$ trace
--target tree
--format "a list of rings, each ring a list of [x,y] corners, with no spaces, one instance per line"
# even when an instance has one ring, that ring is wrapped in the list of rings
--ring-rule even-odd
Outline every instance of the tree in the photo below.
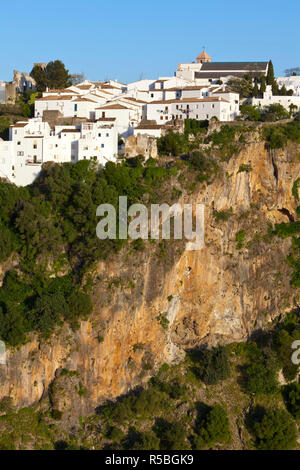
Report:
[[[31,76],[35,79],[38,92],[39,91],[45,91],[46,87],[53,88],[65,88],[71,85],[71,81],[69,73],[66,69],[64,64],[59,60],[55,60],[57,61],[52,61],[47,64],[46,69],[39,66],[34,67],[31,72]]]
[[[56,60],[48,63],[46,67],[47,86],[50,88],[65,88],[71,85],[70,76],[68,70],[66,70],[65,66],[60,60]]]
[[[282,105],[278,103],[274,103],[264,108],[262,116],[263,121],[270,121],[272,122],[290,118],[289,113]]]
[[[230,364],[228,358],[228,354],[225,348],[219,347],[217,348],[213,348],[210,350],[202,350],[196,353],[196,360],[200,362],[198,362],[198,372],[197,374],[202,381],[206,384],[210,385],[218,383],[220,381],[227,379],[230,375]]]
[[[266,79],[263,75],[261,78],[260,94],[263,95],[265,93],[266,89]]]
[[[250,75],[246,75],[242,78],[232,78],[228,80],[228,86],[234,91],[240,94],[241,98],[245,98],[250,97],[253,93],[253,91],[252,78],[248,76]]]
[[[255,78],[255,81],[253,89],[253,97],[257,98],[259,93],[258,82],[257,78]]]
[[[255,447],[260,450],[288,450],[294,448],[296,444],[297,432],[295,423],[292,417],[285,410],[279,409],[274,409],[270,410],[264,410],[263,416],[253,424],[252,431],[255,437]]]
[[[38,91],[41,92],[45,91],[47,86],[47,78],[45,69],[37,65],[35,66],[34,66],[30,74],[34,79],[36,82],[36,86]]]
[[[298,421],[300,418],[300,384],[298,383],[293,383],[288,385],[283,388],[283,396],[288,410]]]
[[[200,421],[200,424],[197,429],[197,436],[195,440],[195,445],[197,450],[203,449],[203,447],[216,443],[229,443],[231,439],[230,425],[226,410],[222,406],[217,404],[210,409],[204,419]]]
[[[271,59],[269,62],[267,76],[267,85],[273,85],[275,80],[274,69]]]
[[[240,110],[243,117],[248,120],[253,121],[260,121],[261,119],[261,114],[257,107],[249,105],[244,105],[243,107],[242,105]]]

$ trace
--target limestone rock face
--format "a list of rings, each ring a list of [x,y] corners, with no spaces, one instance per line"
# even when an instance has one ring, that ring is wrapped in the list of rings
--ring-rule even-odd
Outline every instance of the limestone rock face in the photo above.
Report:
[[[256,330],[269,324],[278,316],[297,304],[297,291],[289,286],[291,269],[285,261],[290,249],[291,241],[268,236],[268,225],[288,221],[288,215],[295,216],[295,203],[292,193],[293,182],[300,177],[299,146],[291,145],[284,149],[271,152],[265,149],[264,143],[254,139],[242,152],[223,165],[226,177],[217,179],[211,184],[190,194],[182,193],[179,203],[203,203],[205,207],[205,247],[198,251],[186,251],[185,240],[166,243],[165,254],[161,256],[157,245],[146,242],[146,249],[132,254],[121,253],[98,265],[95,273],[92,297],[95,311],[89,321],[82,322],[79,330],[75,333],[65,327],[48,341],[39,341],[33,334],[30,342],[16,350],[7,350],[7,364],[0,366],[0,397],[11,396],[18,406],[27,406],[41,399],[47,392],[51,383],[65,380],[56,372],[62,369],[78,372],[72,378],[73,387],[65,387],[69,394],[65,399],[57,398],[57,407],[62,410],[76,406],[82,414],[92,411],[106,399],[112,399],[143,383],[164,363],[174,363],[184,357],[185,350],[203,345],[213,345],[245,340]],[[226,221],[216,221],[216,211],[231,210],[233,215]],[[237,234],[243,230],[243,244],[237,245]]]
[[[156,138],[143,134],[139,134],[136,136],[131,136],[126,139],[125,148],[125,155],[129,157],[133,157],[137,155],[144,155],[145,159],[152,158],[157,158],[158,157]]]

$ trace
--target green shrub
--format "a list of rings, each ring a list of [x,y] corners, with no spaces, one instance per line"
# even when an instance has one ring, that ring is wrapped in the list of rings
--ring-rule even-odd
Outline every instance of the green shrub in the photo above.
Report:
[[[293,383],[283,387],[283,395],[288,411],[293,415],[295,419],[299,420],[300,418],[300,384],[298,383]]]
[[[230,209],[226,211],[227,210],[219,211],[215,210],[213,211],[213,215],[216,221],[216,222],[223,221],[227,221],[233,214],[232,208],[230,208]]]
[[[240,230],[236,235],[236,243],[237,241],[236,248],[239,250],[243,247],[245,235],[245,230]]]
[[[197,435],[195,439],[195,446],[197,450],[200,450],[207,446],[210,446],[214,444],[230,443],[232,436],[231,437],[230,425],[226,410],[222,406],[217,404],[210,409],[207,413],[204,419],[202,419],[197,427],[196,433]]]
[[[278,391],[278,380],[277,378],[279,366],[277,358],[272,351],[268,350],[263,353],[261,358],[255,361],[253,361],[246,367],[245,371],[246,387],[248,392],[255,395],[268,394],[272,394]]]
[[[53,409],[51,414],[53,419],[57,420],[61,420],[62,418],[62,412],[60,410],[54,409]]]
[[[185,428],[180,422],[170,423],[166,421],[162,420],[158,420],[154,427],[154,431],[160,440],[160,450],[186,450],[190,448],[190,447],[186,439],[187,433]]]
[[[211,385],[216,384],[220,381],[227,379],[230,375],[230,365],[227,350],[221,346],[217,348],[213,348],[210,350],[206,350],[194,351],[190,353],[190,356],[195,365],[194,371],[197,377],[206,384]]]
[[[285,410],[279,409],[272,409],[268,410],[264,410],[261,417],[251,426],[251,431],[254,436],[255,440],[254,444],[257,449],[262,450],[286,450],[294,448],[296,444],[297,431],[295,423],[291,416]]]

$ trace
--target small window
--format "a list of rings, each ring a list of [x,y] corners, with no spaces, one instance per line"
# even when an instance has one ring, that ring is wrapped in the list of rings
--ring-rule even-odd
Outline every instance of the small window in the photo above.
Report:
[[[21,145],[21,142],[19,141],[18,140],[17,145]]]
[[[98,133],[98,137],[101,137],[101,133]]]
[[[76,104],[74,104],[74,112],[77,112],[78,108],[78,105]]]
[[[104,144],[101,144],[101,148],[104,148]]]
[[[109,133],[106,133],[106,137],[109,137]]]

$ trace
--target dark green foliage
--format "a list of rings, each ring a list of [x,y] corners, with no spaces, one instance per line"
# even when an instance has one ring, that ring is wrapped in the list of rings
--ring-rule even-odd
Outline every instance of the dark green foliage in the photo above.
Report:
[[[133,445],[131,446],[131,450],[160,450],[160,440],[154,433],[150,431],[150,432],[139,433],[136,437],[136,439]]]
[[[241,130],[235,126],[223,125],[219,131],[215,130],[205,139],[205,143],[212,143],[213,146],[218,148],[220,153],[221,158],[227,161],[229,159],[236,153],[238,152],[239,148],[236,142],[236,138],[237,132]]]
[[[293,415],[295,419],[299,420],[300,418],[300,384],[298,383],[293,383],[284,387],[282,392],[288,411]]]
[[[185,428],[180,422],[170,423],[162,419],[158,419],[154,427],[154,431],[157,436],[160,440],[160,450],[185,450],[190,448],[190,447],[186,439],[187,435]]]
[[[275,122],[276,121],[287,119],[290,117],[289,113],[282,105],[278,103],[273,103],[275,104],[271,104],[263,109],[262,116],[262,120],[265,121]]]
[[[69,163],[58,165],[50,163],[45,165],[39,178],[28,188],[18,188],[11,184],[0,182],[0,201],[2,210],[0,216],[0,262],[4,261],[14,252],[19,252],[22,275],[18,282],[26,286],[28,292],[18,303],[15,298],[8,302],[11,286],[4,285],[0,290],[0,314],[2,321],[0,327],[0,337],[15,346],[25,341],[27,332],[34,330],[46,335],[51,334],[56,325],[68,321],[73,328],[78,327],[78,318],[86,318],[91,311],[91,303],[89,297],[80,290],[79,286],[84,273],[98,260],[121,249],[126,240],[99,240],[96,235],[96,227],[99,219],[96,215],[96,208],[102,203],[111,203],[118,211],[118,197],[125,194],[128,198],[128,206],[140,200],[145,192],[152,193],[165,180],[176,173],[176,167],[158,167],[154,161],[144,167],[140,158],[121,164],[108,163],[100,173],[92,162],[82,161],[76,164]],[[71,265],[69,289],[58,291],[64,283],[63,278],[52,291],[50,287],[54,281],[48,282],[51,270],[57,272]],[[133,249],[143,249],[143,243],[136,241],[133,245]]]
[[[0,138],[2,138],[4,140],[8,140],[9,138],[9,129],[10,123],[11,125],[10,119],[1,116],[0,119]]]
[[[51,414],[53,419],[58,421],[61,420],[62,416],[62,412],[60,410],[54,409]]]
[[[275,81],[274,69],[272,61],[270,60],[269,62],[267,75],[266,82],[267,80],[267,85],[273,85]]]
[[[285,321],[278,326],[273,335],[273,347],[280,361],[285,379],[289,381],[294,379],[298,372],[299,366],[292,363],[292,345],[295,341],[300,340],[300,324],[299,317],[295,314],[291,314],[286,317]]]
[[[238,173],[243,172],[247,172],[247,173],[253,170],[252,169],[252,168],[250,164],[241,164],[239,168]]]
[[[232,208],[231,208],[228,210],[219,211],[215,210],[213,211],[213,215],[216,221],[217,222],[221,221],[225,221],[229,220],[229,219],[233,214]]]
[[[260,410],[259,414],[254,419],[252,418],[250,425],[250,430],[255,439],[254,444],[258,450],[288,450],[294,448],[296,444],[297,431],[295,423],[289,413],[281,409],[271,409],[269,410]]]
[[[69,276],[55,278],[49,281],[44,279],[42,284],[38,283],[29,285],[25,280],[21,279],[16,271],[11,271],[6,275],[3,285],[0,289],[0,338],[13,346],[15,346],[25,341],[27,332],[34,330],[48,336],[52,333],[56,325],[61,323],[66,320],[72,325],[80,318],[86,317],[91,311],[91,302],[88,295],[78,290]]]
[[[165,136],[163,136],[157,140],[157,145],[159,153],[163,155],[168,155],[177,156],[184,153],[188,150],[188,140],[184,134],[181,134],[172,132],[168,132]]]
[[[219,444],[224,443],[228,444],[231,440],[231,436],[230,425],[226,410],[222,406],[217,404],[208,410],[205,417],[201,420],[197,426],[196,431],[195,446],[197,450],[201,450],[205,447],[210,446],[214,444]]]
[[[278,382],[277,377],[279,366],[278,359],[271,350],[263,350],[257,359],[252,358],[252,359],[248,366],[246,367],[245,372],[246,388],[248,392],[255,395],[268,394],[272,394],[278,391]]]
[[[299,197],[298,188],[300,182],[300,178],[297,178],[294,183],[292,189],[292,193],[296,201],[299,201]]]
[[[239,250],[243,247],[245,235],[245,230],[240,230],[236,235],[236,243],[237,241],[236,248]]]
[[[193,361],[194,365],[193,371],[198,378],[206,384],[210,385],[215,384],[223,380],[227,379],[230,375],[230,364],[228,358],[228,354],[226,348],[220,347],[216,348],[212,348],[211,350],[197,350],[189,352],[190,359]]]
[[[8,414],[13,412],[14,411],[14,407],[12,398],[8,396],[4,396],[0,401],[0,411],[1,415],[3,413]]]
[[[51,89],[58,89],[65,88],[71,85],[70,76],[63,63],[59,60],[55,60],[48,63],[45,69],[39,66],[34,66],[31,72],[31,75],[35,80],[37,84],[37,88],[39,92],[45,91],[46,87],[48,87]]]
[[[262,78],[261,76],[261,80],[260,93],[262,97],[263,94],[266,90],[266,79],[264,75]]]
[[[192,134],[196,137],[199,133],[204,135],[207,131],[208,125],[209,125],[209,121],[207,120],[201,121],[194,119],[185,119],[184,124],[185,128],[185,132],[188,136],[188,134]]]
[[[194,151],[189,154],[188,161],[193,168],[198,171],[197,179],[201,182],[206,181],[209,185],[218,173],[219,171],[219,167],[216,161],[206,155],[200,151]]]
[[[261,119],[261,113],[258,109],[257,107],[249,105],[242,105],[240,109],[240,111],[242,115],[246,120],[253,121],[260,121]]]
[[[249,75],[245,75],[243,78],[239,78],[235,77],[228,80],[228,85],[231,89],[237,93],[239,93],[241,98],[245,98],[249,97],[253,95],[253,88],[252,79]]]

